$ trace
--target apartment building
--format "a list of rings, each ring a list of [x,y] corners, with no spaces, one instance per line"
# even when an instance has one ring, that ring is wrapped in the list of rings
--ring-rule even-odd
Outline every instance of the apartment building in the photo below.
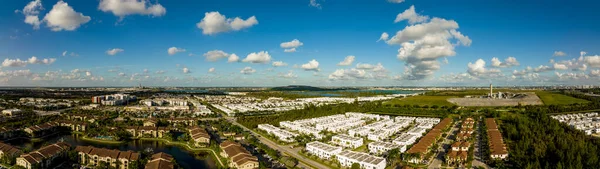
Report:
[[[393,149],[398,148],[399,148],[399,151],[402,152],[406,151],[406,146],[402,146],[400,145],[387,142],[372,142],[368,144],[368,148],[370,152],[370,153],[377,154],[382,154],[388,152]]]
[[[316,141],[315,142],[311,142],[306,144],[306,151],[311,154],[312,154],[322,159],[330,159],[331,156],[336,155],[342,151],[342,147],[333,146],[331,145]]]
[[[259,167],[258,158],[254,156],[253,156],[243,147],[239,144],[235,142],[229,141],[225,141],[219,145],[223,151],[219,154],[222,156],[229,159],[229,163],[228,166],[232,168],[243,169],[254,169]]]
[[[162,138],[165,134],[170,132],[170,129],[165,127],[159,127],[139,126],[128,126],[124,129],[128,132],[134,137],[147,137]]]
[[[191,137],[194,142],[194,145],[197,147],[205,147],[210,144],[210,138],[211,138],[209,134],[204,128],[197,127],[193,127],[187,130],[189,131]]]
[[[129,151],[123,151],[92,147],[93,146],[77,146],[74,150],[78,152],[78,156],[80,164],[90,166],[98,166],[102,162],[106,163],[106,164],[119,169],[128,169],[129,165],[134,161],[138,160],[140,158],[140,154],[135,152]]]
[[[348,135],[342,134],[338,135],[333,136],[331,141],[335,144],[346,148],[355,148],[359,147],[363,145],[363,139],[358,137],[353,137]]]
[[[385,169],[386,165],[386,159],[381,157],[370,155],[366,153],[350,151],[349,150],[345,150],[336,155],[336,156],[341,165],[346,167],[350,167],[355,163],[359,164],[363,169]]]
[[[11,159],[17,157],[22,154],[22,151],[19,149],[11,145],[0,142],[0,159],[6,158],[7,159]]]
[[[151,157],[147,164],[145,165],[145,169],[174,169],[175,167],[174,163],[173,162],[174,158],[170,155],[169,154],[160,152],[153,155]]]
[[[27,169],[38,168],[44,169],[49,168],[61,162],[57,159],[65,158],[68,150],[70,149],[70,145],[61,141],[60,143],[52,144],[26,154],[22,155],[16,159],[16,165],[23,167]]]
[[[489,143],[488,143],[490,150],[490,155],[492,159],[504,159],[508,157],[508,152],[506,146],[503,142],[502,136],[499,130],[494,118],[486,118],[485,121],[487,129],[488,139],[489,137]]]
[[[296,136],[297,138],[298,134],[287,131],[274,126],[269,124],[259,124],[257,128],[265,131],[269,134],[271,134],[278,138],[280,140],[286,142],[293,142]]]

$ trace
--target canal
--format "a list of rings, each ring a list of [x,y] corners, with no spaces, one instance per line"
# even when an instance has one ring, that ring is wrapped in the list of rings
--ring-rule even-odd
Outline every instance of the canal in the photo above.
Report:
[[[74,148],[76,146],[92,146],[101,148],[116,149],[123,151],[131,150],[132,151],[140,152],[152,149],[154,153],[162,152],[167,153],[173,156],[179,165],[181,167],[185,169],[214,169],[218,167],[210,152],[205,152],[195,153],[174,145],[168,145],[160,141],[148,140],[133,140],[125,143],[117,144],[112,144],[89,141],[84,140],[80,138],[81,136],[77,134],[64,134],[60,135],[57,135],[46,138],[44,142],[36,142],[34,143],[27,139],[17,139],[6,142],[22,149],[32,150],[36,150],[44,145],[51,144],[61,141],[68,143]]]

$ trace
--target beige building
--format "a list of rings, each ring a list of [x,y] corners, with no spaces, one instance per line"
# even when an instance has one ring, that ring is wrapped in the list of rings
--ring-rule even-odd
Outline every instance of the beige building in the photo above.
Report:
[[[141,154],[135,152],[129,151],[109,150],[111,149],[98,148],[90,146],[77,146],[75,149],[78,153],[79,162],[83,165],[94,166],[98,166],[102,162],[106,163],[106,164],[119,169],[128,169],[130,163],[139,159]]]
[[[126,131],[127,131],[132,134],[133,137],[147,137],[162,138],[166,133],[170,132],[170,129],[163,127],[159,127],[141,126],[128,126],[130,127],[126,127]]]
[[[220,144],[222,151],[220,155],[229,159],[229,163],[228,166],[232,168],[243,169],[254,169],[259,167],[258,158],[254,156],[253,156],[243,147],[239,144],[235,142],[229,141],[224,141],[224,142]]]
[[[145,167],[145,169],[174,169],[174,162],[173,164],[174,159],[171,155],[164,153],[160,152],[162,153],[158,153],[151,156],[151,158],[148,162]]]
[[[210,144],[210,136],[207,131],[203,128],[198,127],[194,127],[188,130],[192,139],[193,140],[196,147],[205,147]]]
[[[3,158],[8,157],[6,158],[12,159],[16,157],[17,157],[22,154],[22,151],[15,147],[14,147],[11,145],[0,142],[0,159]]]
[[[54,159],[61,158],[66,158],[66,152],[69,150],[70,146],[69,144],[62,142],[50,145],[41,148],[35,151],[22,155],[16,159],[16,165],[23,167],[27,169],[38,168],[49,168],[55,164],[60,162]]]

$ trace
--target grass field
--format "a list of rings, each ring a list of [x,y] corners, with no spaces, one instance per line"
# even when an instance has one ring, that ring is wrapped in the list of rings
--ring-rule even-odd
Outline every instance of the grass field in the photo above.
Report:
[[[425,106],[423,105],[432,106],[436,105],[439,106],[453,106],[455,105],[447,101],[448,98],[453,98],[457,96],[413,96],[415,97],[410,97],[398,99],[391,100],[384,103],[384,104],[401,105],[414,105]]]
[[[589,101],[564,95],[556,93],[554,93],[546,91],[537,91],[535,92],[545,105],[553,105],[551,104],[560,105],[570,104],[579,103],[585,103],[589,102]]]

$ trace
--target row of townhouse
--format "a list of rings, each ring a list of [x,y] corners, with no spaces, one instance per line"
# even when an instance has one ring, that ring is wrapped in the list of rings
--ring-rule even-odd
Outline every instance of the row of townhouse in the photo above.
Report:
[[[27,133],[32,137],[38,137],[47,135],[56,132],[57,128],[60,125],[56,122],[48,122],[43,124],[30,126],[22,130]]]
[[[29,153],[22,155],[16,159],[16,165],[27,169],[38,168],[50,168],[56,164],[63,162],[56,159],[66,158],[66,154],[70,149],[70,145],[63,142],[58,143],[49,145],[33,151]]]
[[[17,157],[22,154],[22,151],[19,149],[11,145],[0,142],[0,159],[12,159]]]
[[[416,153],[420,155],[416,158],[408,159],[409,162],[416,163],[421,163],[426,154],[430,151],[434,144],[435,143],[440,139],[441,139],[442,131],[448,128],[449,128],[452,123],[452,119],[448,118],[446,118],[442,120],[434,127],[424,136],[415,144],[408,150],[406,152],[410,154]]]
[[[329,159],[333,156],[342,152],[342,147],[333,146],[328,144],[316,141],[305,144],[307,145],[305,147],[305,148],[307,152],[318,157],[322,159]]]
[[[446,163],[449,165],[453,163],[465,163],[468,157],[468,151],[470,147],[470,142],[458,141],[451,145],[451,149],[450,150],[446,155]]]
[[[194,145],[197,147],[207,147],[210,143],[210,138],[211,138],[209,134],[206,130],[206,129],[198,127],[193,127],[187,130],[189,132],[191,137],[194,142]]]
[[[387,163],[385,158],[375,156],[367,154],[368,153],[349,151],[350,150],[345,150],[336,155],[336,156],[341,165],[347,167],[351,167],[354,163],[359,164],[362,169],[385,169]]]
[[[576,129],[584,132],[588,135],[590,135],[594,133],[600,133],[600,118],[596,112],[595,112],[590,113],[569,114],[561,115],[557,115],[551,116],[551,117]]]
[[[415,143],[416,141],[421,135],[415,135],[406,133],[402,133],[402,134],[392,141],[392,143],[400,146],[400,152],[403,153],[406,151],[406,147]]]
[[[20,129],[16,128],[10,128],[4,127],[0,127],[0,139],[4,139],[13,138]]]
[[[254,169],[259,167],[259,165],[258,158],[254,156],[238,143],[231,141],[225,141],[220,144],[220,147],[223,151],[219,154],[222,156],[229,159],[228,161],[229,161],[228,167],[232,168],[243,169]]]
[[[166,153],[161,152],[153,155],[151,157],[145,166],[145,169],[173,169],[175,168],[175,164],[173,163],[174,159],[171,155]]]
[[[257,128],[265,131],[269,134],[271,134],[278,138],[280,140],[286,142],[293,142],[295,137],[299,136],[298,135],[298,134],[290,132],[286,130],[283,130],[279,128],[269,124],[259,124]]]
[[[503,142],[503,139],[494,118],[486,118],[485,121],[487,129],[487,132],[489,140],[488,144],[490,149],[490,155],[492,159],[504,159],[508,157],[508,152],[506,146]]]
[[[106,118],[102,116],[98,116],[86,114],[69,114],[65,116],[67,117],[66,118],[73,121],[73,120],[80,121],[86,121],[90,123],[94,123],[98,120]]]
[[[73,131],[83,132],[86,131],[88,125],[84,122],[78,121],[72,121],[62,120],[58,120],[57,122],[59,126],[67,127],[68,128]]]
[[[389,125],[387,125],[380,129],[381,130],[376,130],[375,132],[371,133],[368,135],[368,139],[374,141],[380,141],[389,137],[398,132],[409,125],[408,121],[402,121]]]
[[[366,119],[373,120],[377,120],[377,121],[385,119],[389,119],[390,117],[386,115],[371,114],[356,112],[347,112],[344,114],[348,117],[355,118]]]
[[[361,146],[365,143],[363,143],[363,139],[359,137],[355,137],[343,134],[339,135],[337,135],[333,136],[331,141],[335,144],[346,148],[356,148]]]
[[[299,133],[309,135],[313,135],[315,138],[320,139],[324,136],[321,133],[321,131],[311,126],[300,125],[294,122],[284,121],[282,122],[280,122],[280,126],[289,129],[293,131],[297,131]]]
[[[565,123],[569,121],[578,121],[582,119],[587,119],[599,117],[597,112],[592,112],[590,113],[584,113],[570,114],[556,115],[550,116],[560,122],[561,122]]]
[[[140,126],[128,126],[124,129],[128,132],[134,137],[147,137],[162,138],[165,134],[170,132],[170,129],[165,127],[160,127]]]
[[[365,121],[358,118],[344,118],[328,123],[323,123],[317,124],[316,123],[315,128],[319,130],[326,130],[332,132],[337,132],[344,131],[357,126],[361,126],[365,124]]]
[[[135,152],[129,151],[123,151],[92,147],[93,146],[78,146],[74,149],[77,151],[80,164],[90,166],[98,166],[102,162],[106,163],[106,164],[115,168],[122,169],[128,169],[131,163],[132,162],[140,159],[140,154]]]
[[[390,151],[390,150],[398,148],[400,152],[402,152],[406,151],[406,146],[402,146],[400,145],[387,142],[383,142],[377,141],[379,142],[372,142],[368,144],[368,148],[370,152],[370,153],[377,154],[382,154]]]

